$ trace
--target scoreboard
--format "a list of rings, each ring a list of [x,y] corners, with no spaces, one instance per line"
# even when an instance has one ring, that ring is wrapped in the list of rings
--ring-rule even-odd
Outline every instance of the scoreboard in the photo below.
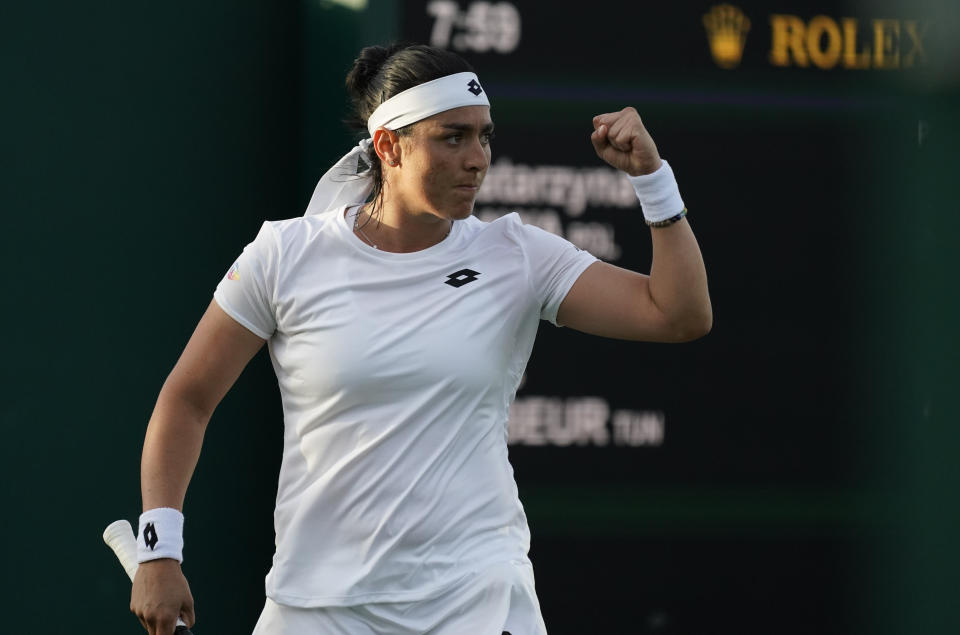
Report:
[[[928,128],[914,93],[927,76],[934,24],[919,14],[856,13],[839,3],[797,4],[623,3],[595,2],[567,10],[552,2],[465,2],[436,0],[404,4],[402,38],[457,50],[474,65],[490,97],[497,130],[492,165],[477,204],[476,215],[487,220],[517,210],[526,221],[563,236],[607,262],[647,273],[651,259],[649,235],[627,180],[595,156],[589,141],[592,115],[635,106],[664,156],[673,165],[706,261],[715,311],[714,331],[701,341],[680,345],[639,344],[601,340],[545,326],[511,415],[512,456],[523,481],[556,487],[567,480],[634,487],[739,486],[834,487],[856,476],[859,438],[851,397],[858,381],[857,324],[864,305],[857,283],[871,257],[857,241],[875,192],[873,144],[915,152]]]
[[[646,3],[467,2],[433,0],[403,3],[400,39],[450,48],[472,62],[491,100],[496,132],[492,164],[476,205],[479,218],[492,219],[512,211],[615,265],[647,273],[652,259],[649,234],[627,180],[595,156],[589,140],[593,115],[634,106],[675,172],[706,262],[715,317],[712,333],[693,343],[667,345],[606,340],[543,324],[523,385],[511,410],[510,455],[534,534],[532,552],[547,616],[588,632],[598,624],[626,628],[609,617],[574,617],[570,607],[603,601],[639,604],[628,632],[852,632],[871,598],[860,590],[870,570],[869,489],[877,471],[878,420],[884,400],[876,395],[876,349],[885,345],[872,320],[886,300],[877,278],[878,247],[909,186],[897,179],[924,150],[934,125],[923,96],[949,80],[942,74],[943,34],[934,16],[913,7],[832,2]],[[581,573],[615,579],[617,591],[597,592],[588,584],[554,583],[555,576],[570,575],[557,560]],[[763,629],[745,620],[740,610],[767,624]]]

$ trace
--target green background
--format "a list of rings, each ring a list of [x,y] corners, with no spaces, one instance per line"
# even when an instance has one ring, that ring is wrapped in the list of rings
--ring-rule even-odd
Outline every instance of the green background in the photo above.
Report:
[[[11,5],[0,10],[0,122],[0,190],[6,346],[2,383],[5,629],[14,632],[138,632],[139,626],[127,609],[129,584],[99,536],[115,518],[136,519],[139,511],[139,450],[155,396],[224,272],[263,220],[301,214],[318,174],[352,142],[340,120],[346,110],[342,79],[358,48],[396,35],[400,6],[378,1],[359,13],[326,3],[215,2],[166,5],[138,2],[83,5],[61,1]],[[880,116],[860,128],[844,199],[857,231],[849,250],[856,310],[844,316],[859,380],[841,388],[864,441],[856,458],[869,478],[830,497],[794,495],[755,483],[724,496],[690,489],[638,493],[520,489],[544,552],[559,535],[598,539],[597,525],[611,526],[609,544],[626,552],[645,542],[668,552],[671,538],[689,533],[763,543],[765,536],[806,526],[825,527],[857,546],[859,555],[844,630],[827,620],[814,632],[955,633],[960,570],[957,452],[960,448],[957,328],[960,318],[954,262],[960,226],[955,191],[960,131],[956,49],[941,42],[941,58],[901,105],[930,127],[925,143]],[[261,607],[272,546],[271,516],[282,426],[274,377],[264,353],[257,357],[216,412],[187,501],[186,570],[198,603],[198,634],[249,632]],[[538,581],[551,632],[563,633],[583,606],[551,604],[543,589],[567,587],[587,573],[546,562]],[[926,3],[909,11],[935,17],[956,33],[957,9],[947,4]],[[739,626],[726,621],[697,632],[788,632],[782,625],[768,628],[747,620]],[[656,632],[613,604],[604,613],[624,613],[619,632]],[[872,3],[849,9],[872,15],[899,8]],[[746,210],[759,223],[781,223],[769,210]],[[763,611],[744,596],[743,615]],[[782,590],[803,600],[801,584]]]

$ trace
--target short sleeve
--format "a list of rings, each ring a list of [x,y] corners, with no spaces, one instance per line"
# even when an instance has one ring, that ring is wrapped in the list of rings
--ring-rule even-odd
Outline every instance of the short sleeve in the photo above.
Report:
[[[598,260],[595,256],[581,249],[564,239],[532,225],[522,225],[522,231],[525,252],[529,266],[531,282],[540,302],[541,310],[541,319],[547,320],[556,325],[557,313],[561,304],[572,286],[586,268]]]
[[[235,320],[256,335],[264,339],[269,339],[276,329],[276,314],[274,308],[274,287],[277,277],[278,248],[273,228],[265,221],[253,242],[249,243],[215,289],[214,298],[220,307]]]

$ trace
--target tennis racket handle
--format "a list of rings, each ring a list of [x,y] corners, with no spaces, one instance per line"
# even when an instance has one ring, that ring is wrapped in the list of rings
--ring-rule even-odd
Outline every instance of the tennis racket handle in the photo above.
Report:
[[[126,520],[118,520],[108,525],[103,534],[104,542],[112,549],[132,582],[138,569],[136,540],[130,523]]]
[[[118,520],[108,525],[103,534],[104,542],[112,549],[132,582],[138,569],[136,539],[131,526],[127,520]],[[178,616],[175,634],[186,635],[192,635],[191,631],[187,628],[184,622]]]

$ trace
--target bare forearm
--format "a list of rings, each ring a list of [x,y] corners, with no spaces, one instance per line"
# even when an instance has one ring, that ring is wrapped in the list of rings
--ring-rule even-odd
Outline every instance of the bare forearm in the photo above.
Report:
[[[684,219],[667,227],[651,229],[653,249],[653,256],[649,284],[649,292],[652,300],[675,330],[679,339],[694,339],[707,333],[712,325],[712,310],[708,291],[705,267],[699,247],[689,223]]]
[[[170,507],[182,510],[187,487],[198,460],[209,415],[193,407],[186,401],[161,392],[146,432],[141,464],[141,484],[143,508]]]

